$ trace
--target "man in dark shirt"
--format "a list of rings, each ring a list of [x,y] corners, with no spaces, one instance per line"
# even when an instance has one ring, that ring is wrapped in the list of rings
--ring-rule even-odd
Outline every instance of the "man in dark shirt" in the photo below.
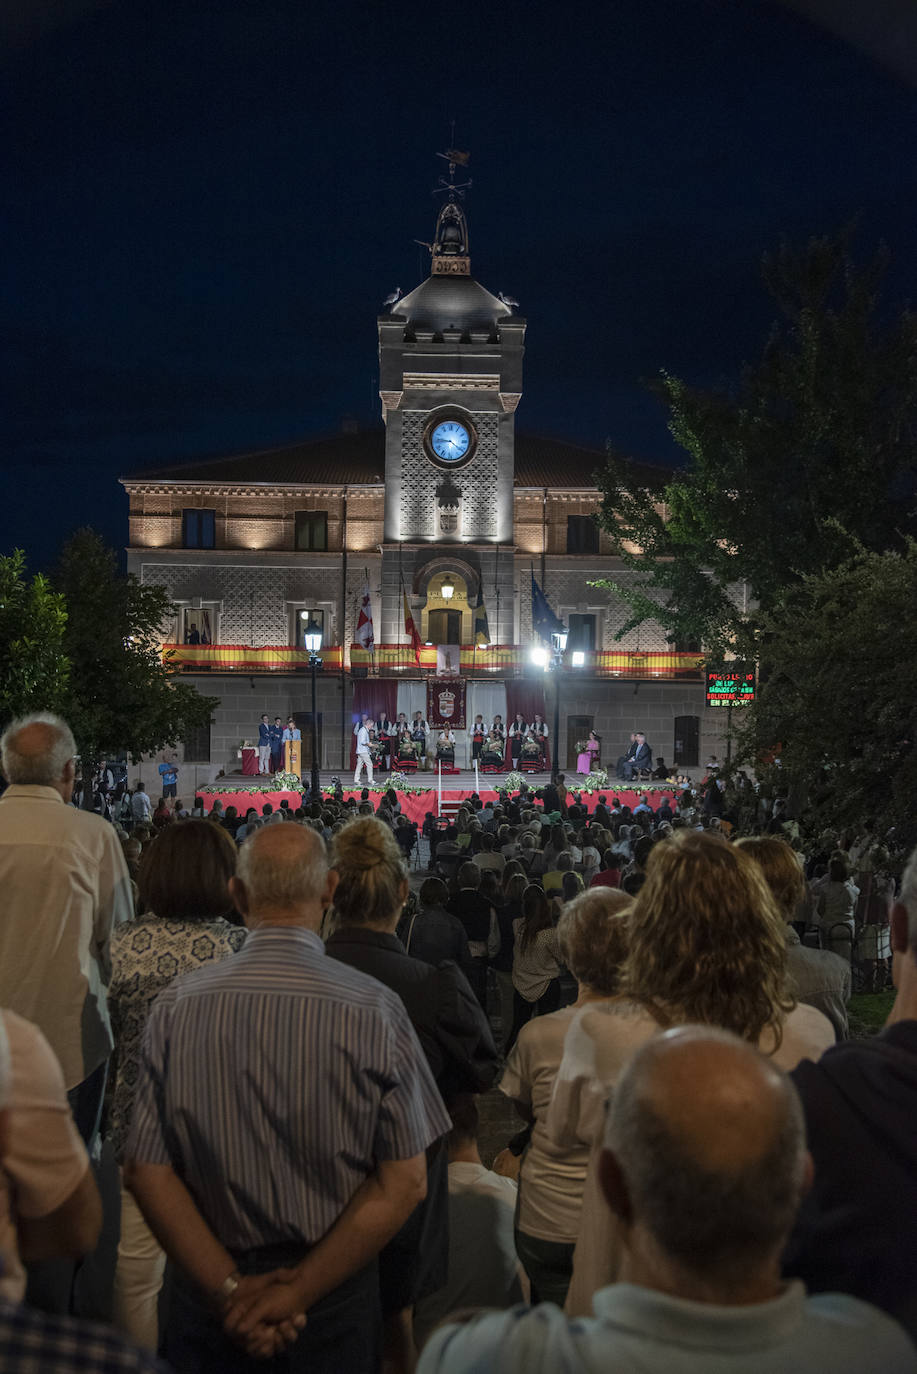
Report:
[[[817,1063],[804,1059],[792,1074],[805,1111],[809,1148],[815,1164],[814,1184],[801,1209],[783,1257],[785,1275],[802,1278],[811,1292],[841,1291],[870,1302],[894,1316],[917,1340],[917,1129],[917,849],[905,867],[900,898],[891,911],[891,939],[897,997],[883,1033],[866,1040],[842,1042],[825,1053]]]
[[[459,890],[448,904],[447,910],[458,918],[466,932],[471,958],[469,981],[482,1007],[486,1011],[487,968],[490,961],[500,950],[500,935],[495,909],[479,892],[481,872],[474,862],[465,862],[460,867],[457,874]]]
[[[398,935],[413,958],[435,965],[444,960],[453,960],[468,975],[472,965],[465,930],[458,918],[446,909],[449,893],[446,885],[440,878],[432,877],[425,880],[419,891],[419,910],[412,916],[399,922]]]
[[[451,961],[442,961],[435,967],[409,956],[395,932],[398,912],[408,893],[408,878],[404,872],[399,902],[390,910],[372,896],[384,888],[368,889],[350,875],[343,862],[336,906],[339,925],[326,942],[327,955],[381,982],[400,997],[418,1037],[439,1090],[447,1103],[462,1094],[484,1092],[493,1085],[499,1063],[489,1024],[461,970]],[[428,1194],[381,1253],[379,1266],[380,1288],[385,1326],[387,1362],[397,1367],[396,1356],[410,1345],[409,1315],[418,1299],[440,1289],[448,1278],[448,1185],[445,1141],[443,1137],[427,1150]]]

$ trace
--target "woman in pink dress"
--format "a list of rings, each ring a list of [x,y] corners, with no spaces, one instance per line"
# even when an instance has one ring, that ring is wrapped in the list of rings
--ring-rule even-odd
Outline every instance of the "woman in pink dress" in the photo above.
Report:
[[[595,731],[591,729],[583,751],[578,754],[577,763],[577,773],[584,775],[592,771],[596,765],[600,751],[600,740]]]

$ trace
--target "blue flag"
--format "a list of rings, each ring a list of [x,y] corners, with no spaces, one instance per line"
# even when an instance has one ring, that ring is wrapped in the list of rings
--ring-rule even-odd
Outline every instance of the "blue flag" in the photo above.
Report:
[[[551,608],[544,593],[534,578],[534,572],[532,568],[531,575],[532,619],[533,632],[546,642],[550,644],[551,634],[566,630],[565,625],[556,615]]]

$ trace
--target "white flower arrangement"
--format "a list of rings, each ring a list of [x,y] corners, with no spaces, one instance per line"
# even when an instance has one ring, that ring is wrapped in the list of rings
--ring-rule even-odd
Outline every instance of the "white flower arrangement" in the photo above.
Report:
[[[511,793],[520,791],[522,787],[528,785],[528,780],[520,771],[512,770],[504,776],[502,783],[499,784],[499,790]]]
[[[595,791],[601,790],[608,787],[608,774],[606,770],[602,769],[595,769],[586,774],[581,785],[581,790],[585,790],[590,795]]]
[[[287,791],[302,792],[304,789],[301,780],[296,774],[279,770],[273,775],[274,790],[281,791]]]

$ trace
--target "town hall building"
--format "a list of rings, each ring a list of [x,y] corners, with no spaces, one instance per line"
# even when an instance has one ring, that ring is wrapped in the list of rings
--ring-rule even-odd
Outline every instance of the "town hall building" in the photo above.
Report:
[[[461,683],[468,723],[478,714],[506,719],[536,703],[551,722],[558,691],[559,764],[573,772],[577,743],[594,727],[602,739],[602,763],[612,766],[634,728],[644,729],[655,754],[690,770],[722,747],[720,713],[706,709],[703,662],[698,653],[669,644],[661,627],[645,624],[617,640],[629,609],[595,581],[627,577],[595,520],[605,452],[517,430],[523,402],[526,323],[510,300],[492,294],[472,276],[465,207],[450,193],[436,220],[429,277],[377,318],[382,427],[355,429],[276,448],[143,471],[122,479],[130,501],[129,571],[168,590],[177,610],[163,647],[200,690],[220,700],[210,727],[184,742],[196,786],[238,768],[241,745],[256,738],[259,717],[292,716],[303,726],[304,769],[311,763],[310,667],[302,631],[316,625],[322,634],[317,710],[320,767],[339,772],[350,764],[353,720],[368,705],[427,713],[427,681],[450,673]],[[531,652],[541,644],[532,625],[532,575],[569,633],[561,663]],[[356,630],[361,599],[368,586],[373,646]],[[471,745],[460,729],[456,760],[466,767]],[[406,612],[420,640],[412,643]]]

